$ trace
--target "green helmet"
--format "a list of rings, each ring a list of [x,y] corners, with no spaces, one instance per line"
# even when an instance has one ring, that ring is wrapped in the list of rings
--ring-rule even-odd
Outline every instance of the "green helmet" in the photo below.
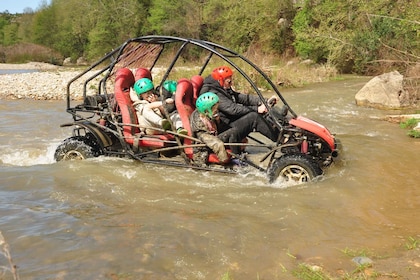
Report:
[[[168,80],[163,83],[163,88],[164,88],[171,93],[174,94],[176,90],[177,84],[177,82],[173,80]]]
[[[196,107],[198,111],[199,112],[211,118],[213,114],[212,109],[212,108],[215,104],[219,102],[219,98],[215,93],[211,92],[208,92],[204,93],[198,97],[196,103]]]
[[[153,83],[150,79],[146,78],[142,78],[142,79],[137,80],[134,85],[134,89],[138,96],[139,95],[140,95],[154,89],[154,87]]]

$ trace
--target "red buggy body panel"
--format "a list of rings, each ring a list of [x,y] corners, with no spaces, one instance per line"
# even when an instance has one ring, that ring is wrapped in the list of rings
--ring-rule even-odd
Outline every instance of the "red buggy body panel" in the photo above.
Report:
[[[326,127],[312,120],[302,116],[298,116],[297,118],[294,118],[289,121],[290,124],[295,126],[313,133],[317,135],[321,138],[326,142],[327,142],[331,149],[331,150],[335,150],[335,142],[334,137],[329,131]]]

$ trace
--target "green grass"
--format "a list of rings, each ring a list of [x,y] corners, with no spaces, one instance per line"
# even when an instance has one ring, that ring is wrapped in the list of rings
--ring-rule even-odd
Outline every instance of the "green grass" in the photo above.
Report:
[[[400,127],[404,129],[408,129],[410,130],[406,133],[411,137],[416,138],[420,138],[420,131],[412,129],[415,128],[420,121],[420,120],[415,118],[412,118],[400,123]]]
[[[364,256],[362,257],[374,256],[374,253],[371,251],[367,249],[357,249],[359,250],[351,249],[346,247],[345,249],[340,250],[343,254],[349,257]]]
[[[419,248],[419,242],[420,244],[419,240],[415,238],[410,236],[411,237],[408,237],[406,242],[405,244],[405,248],[408,250],[413,250]]]
[[[406,134],[409,136],[415,138],[420,138],[420,131],[415,130],[411,130]]]
[[[409,119],[405,121],[400,123],[400,127],[404,129],[412,129],[417,126],[417,125],[420,120],[414,118],[410,118],[412,119]]]
[[[302,280],[326,280],[333,279],[327,273],[323,271],[321,267],[317,266],[309,265],[304,263],[300,263],[296,269],[292,271],[292,275]]]

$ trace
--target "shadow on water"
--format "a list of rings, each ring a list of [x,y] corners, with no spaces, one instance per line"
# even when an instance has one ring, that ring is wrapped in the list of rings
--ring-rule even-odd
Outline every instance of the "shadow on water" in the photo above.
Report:
[[[389,112],[354,106],[354,95],[368,79],[356,79],[316,85],[309,88],[286,90],[284,95],[295,111],[322,123],[338,136],[343,146],[342,161],[332,166],[319,181],[299,186],[268,185],[265,176],[255,173],[234,176],[142,164],[131,160],[99,158],[80,162],[53,162],[52,158],[55,148],[70,132],[58,126],[71,118],[65,112],[64,102],[0,101],[4,124],[1,131],[0,144],[1,150],[0,229],[10,245],[22,279],[220,279],[228,272],[235,279],[293,279],[290,271],[302,262],[320,265],[330,272],[356,269],[350,257],[342,253],[349,248],[356,250],[370,249],[378,256],[398,255],[405,238],[418,235],[420,229],[416,220],[420,199],[416,172],[420,163],[419,157],[420,143],[406,136],[406,132],[396,125],[382,121],[381,117]]]

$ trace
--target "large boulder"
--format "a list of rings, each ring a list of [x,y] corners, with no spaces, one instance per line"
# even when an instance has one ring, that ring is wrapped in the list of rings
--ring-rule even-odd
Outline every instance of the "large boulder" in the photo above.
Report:
[[[397,109],[409,106],[409,93],[404,89],[403,84],[403,76],[397,70],[392,72],[383,74],[375,77],[368,82],[355,96],[356,104],[360,106],[370,107],[382,109]]]
[[[84,66],[88,65],[88,64],[87,60],[83,57],[79,57],[76,62],[77,65],[80,66]]]
[[[70,57],[66,57],[68,58],[65,58],[63,62],[63,66],[67,66],[72,64],[72,58]]]

